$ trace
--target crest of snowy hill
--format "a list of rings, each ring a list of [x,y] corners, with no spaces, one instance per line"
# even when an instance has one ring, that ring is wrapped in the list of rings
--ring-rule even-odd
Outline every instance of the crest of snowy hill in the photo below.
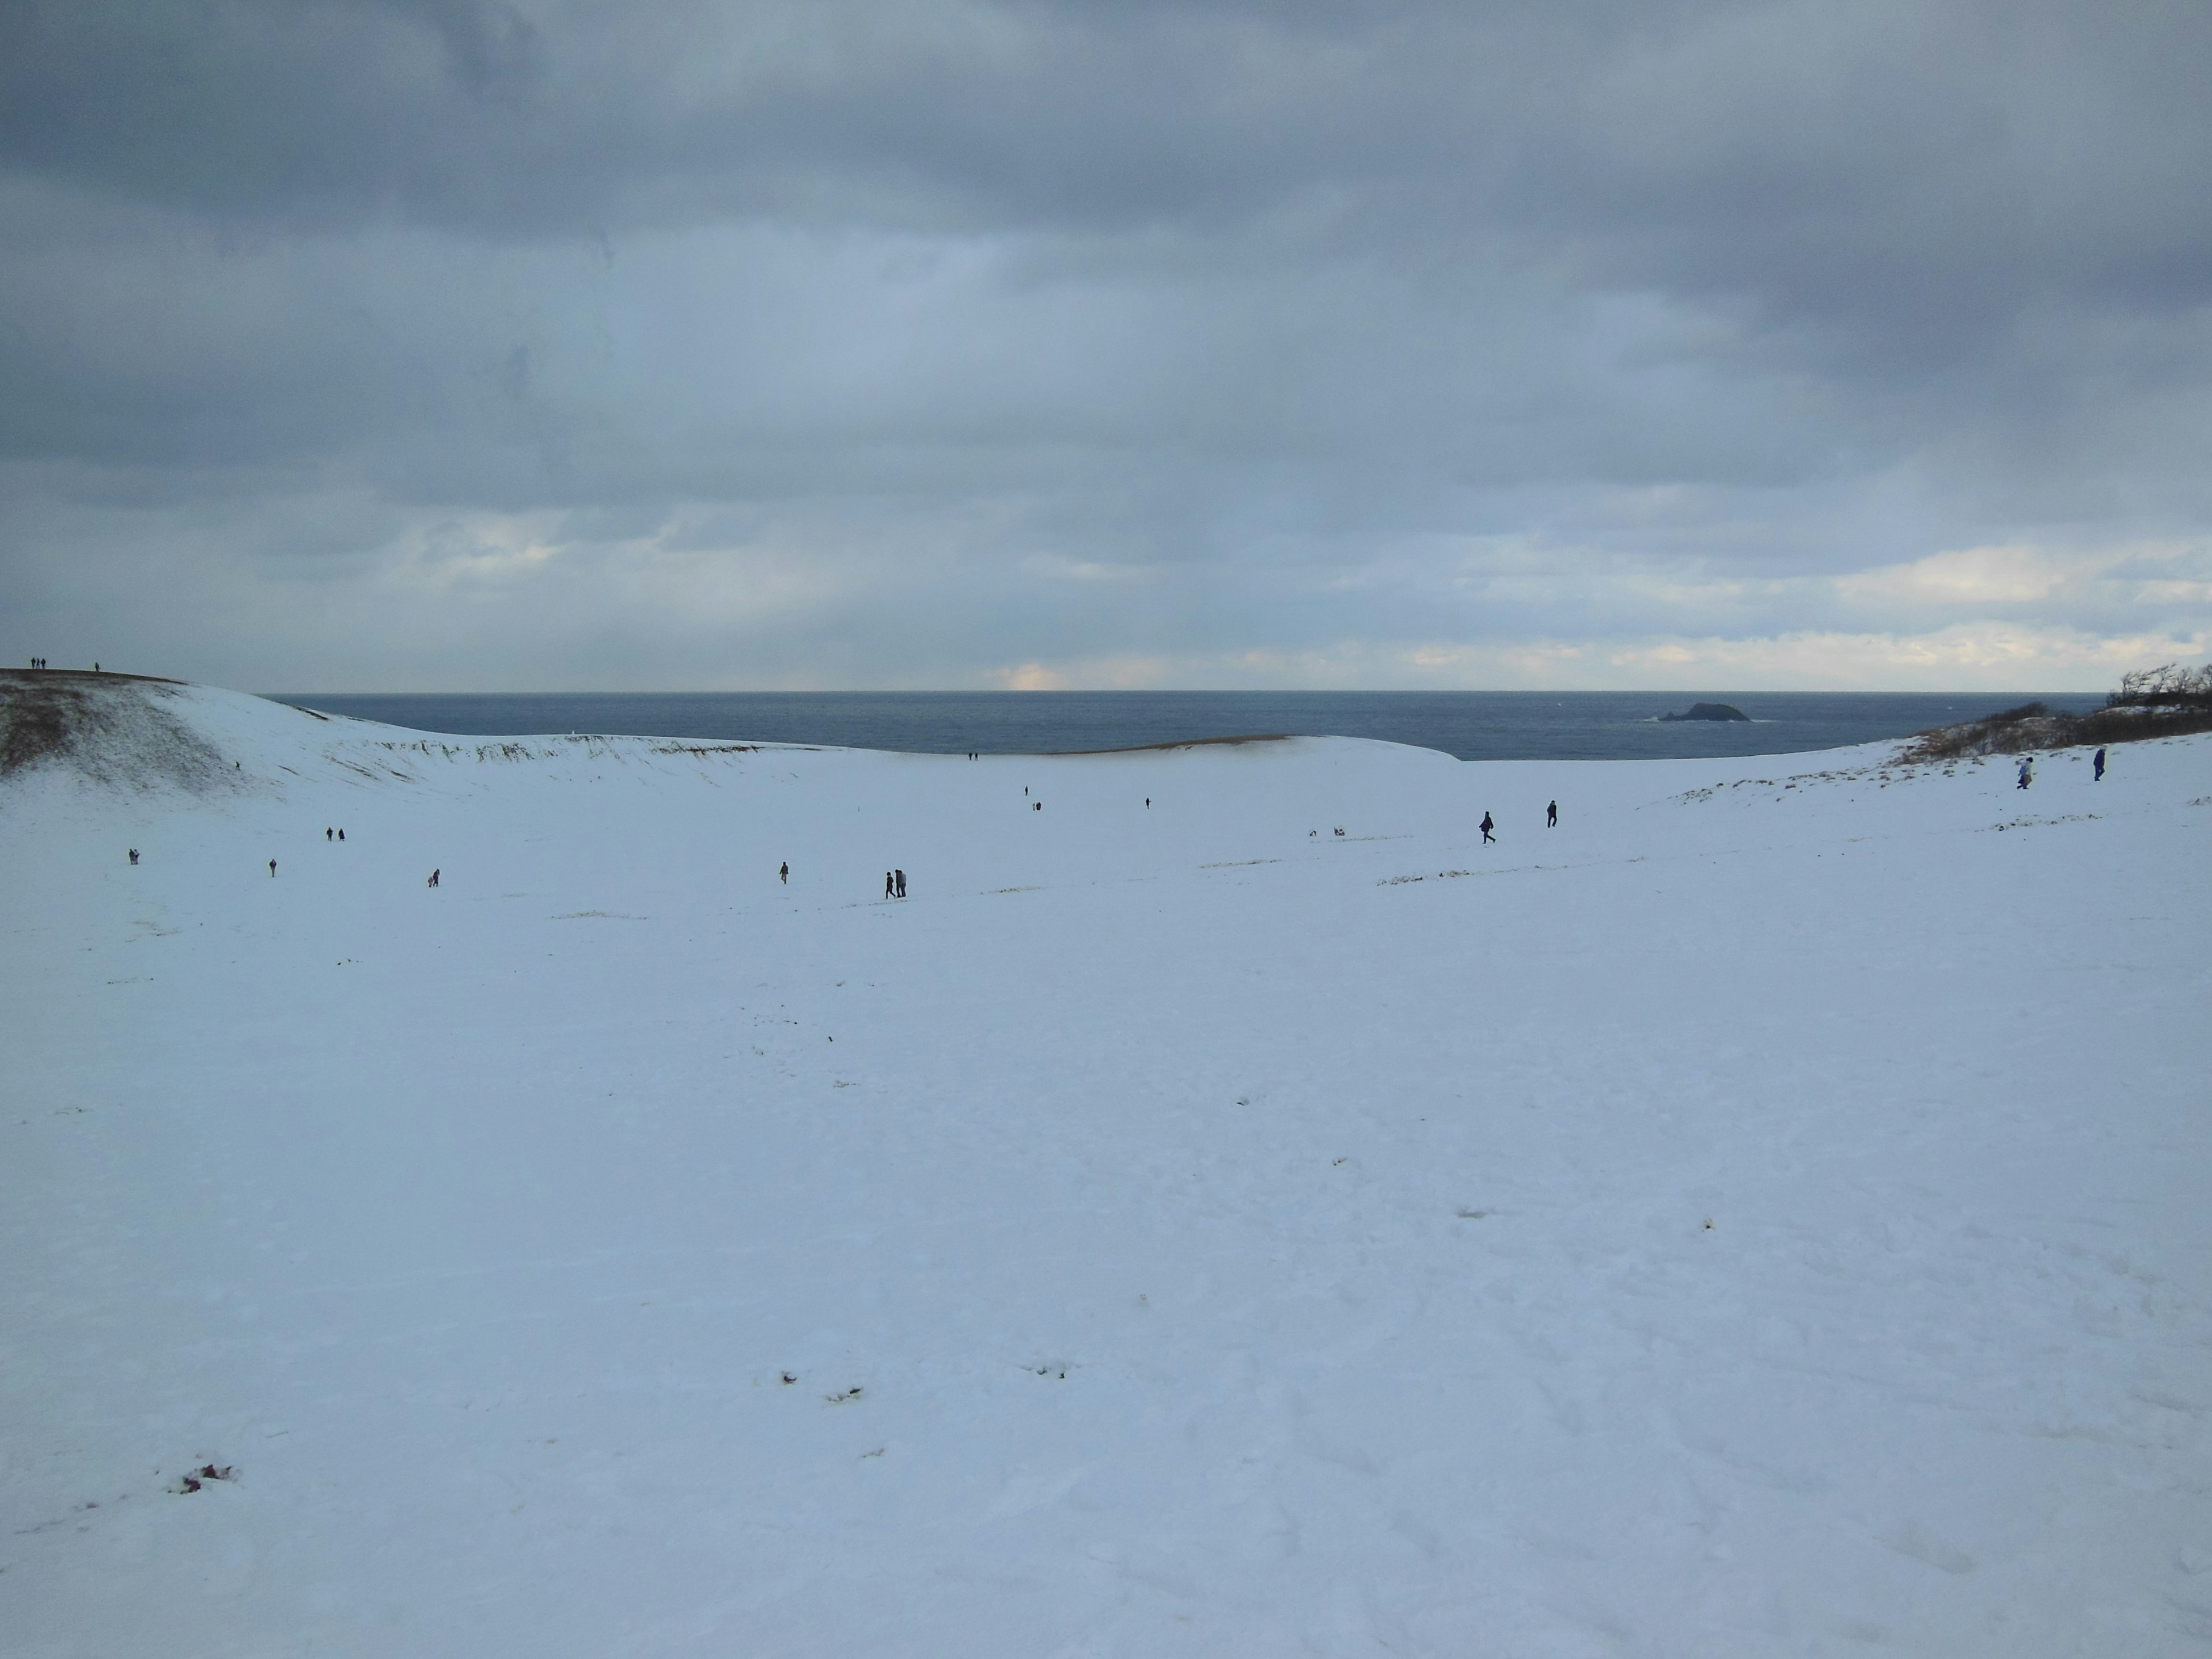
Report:
[[[2041,755],[2026,790],[2009,761],[1900,764],[1890,746],[1743,761],[1468,763],[1392,744],[1310,738],[1054,758],[921,756],[627,738],[433,737],[162,682],[20,674],[0,679],[0,1003],[9,1019],[0,1161],[0,1561],[10,1654],[2184,1654],[2212,1638],[2212,1206],[2203,940],[2211,922],[2212,736]]]
[[[209,738],[210,706],[245,705],[261,701],[205,691],[170,681],[119,674],[0,670],[0,781],[41,770],[116,791],[171,790],[200,796],[237,793],[246,785],[234,763]]]
[[[0,777],[39,771],[115,792],[165,792],[212,798],[283,787],[286,782],[348,779],[420,784],[461,763],[547,763],[588,757],[636,761],[656,756],[726,756],[750,752],[756,745],[641,738],[534,737],[526,739],[442,738],[313,711],[234,692],[139,676],[54,671],[0,671]]]

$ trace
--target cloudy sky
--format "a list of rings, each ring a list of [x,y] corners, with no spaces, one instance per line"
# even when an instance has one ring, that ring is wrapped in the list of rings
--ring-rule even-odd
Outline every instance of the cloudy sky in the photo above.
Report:
[[[0,0],[0,658],[105,664],[263,690],[1054,687],[2106,688],[2125,669],[2212,650],[2212,6],[2027,0],[1572,0],[687,3],[441,0]]]

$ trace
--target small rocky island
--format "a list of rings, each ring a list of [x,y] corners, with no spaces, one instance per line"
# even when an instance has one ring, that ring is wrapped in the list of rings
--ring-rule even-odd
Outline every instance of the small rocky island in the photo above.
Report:
[[[1701,702],[1694,703],[1687,712],[1680,714],[1667,713],[1659,717],[1662,721],[1671,722],[1691,720],[1748,722],[1750,718],[1737,708],[1729,704]]]

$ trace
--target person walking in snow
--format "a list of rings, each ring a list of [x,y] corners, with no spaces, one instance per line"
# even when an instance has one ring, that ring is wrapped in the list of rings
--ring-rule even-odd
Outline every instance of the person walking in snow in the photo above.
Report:
[[[428,878],[427,885],[431,888],[440,887],[441,870],[434,867]]]
[[[2030,787],[2033,777],[2033,756],[2022,757],[2019,769],[2016,788],[2024,791]]]
[[[1479,827],[1481,833],[1483,844],[1491,844],[1495,841],[1492,833],[1494,823],[1491,814],[1486,810],[1485,815]]]
[[[2100,747],[2095,752],[2094,758],[2094,781],[2100,782],[2106,769],[2106,756],[2105,748]]]
[[[893,872],[887,871],[885,876],[884,896],[888,901],[895,896],[895,887]]]
[[[276,876],[277,865],[276,860],[272,858],[269,862],[269,868],[272,879]]]
[[[1548,804],[1547,811],[1547,828],[1556,827],[1558,820],[1558,809],[1555,799]]]
[[[334,840],[334,832],[331,828],[326,826],[325,833],[326,843]]]
[[[128,848],[129,863],[132,866],[137,866],[140,861],[140,854],[138,849]]]
[[[780,881],[782,884],[787,884],[789,871],[788,862],[785,861],[781,865],[779,872]]]
[[[337,832],[337,841],[343,843],[346,839],[344,831],[341,826]]]
[[[894,870],[896,884],[896,896],[902,900],[907,895],[906,878],[902,870]]]

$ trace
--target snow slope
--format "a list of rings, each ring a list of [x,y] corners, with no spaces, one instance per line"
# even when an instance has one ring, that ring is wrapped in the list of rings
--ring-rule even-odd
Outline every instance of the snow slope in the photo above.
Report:
[[[2207,1019],[2212,738],[2129,746],[2099,785],[2078,753],[2046,757],[2024,796],[2003,762],[1906,774],[1881,748],[1744,761],[1468,764],[1389,744],[1310,739],[1057,759],[965,759],[617,739],[431,739],[208,690],[132,690],[233,766],[125,781],[59,754],[0,777],[5,1109],[0,1111],[0,1625],[15,1655],[2176,1655],[2212,1650],[2212,1020]]]

